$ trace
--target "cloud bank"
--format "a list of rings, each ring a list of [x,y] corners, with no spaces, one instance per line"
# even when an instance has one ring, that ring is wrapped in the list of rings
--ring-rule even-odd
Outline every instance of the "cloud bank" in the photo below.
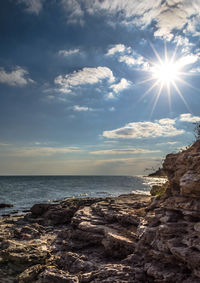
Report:
[[[172,137],[186,133],[185,132],[185,130],[177,128],[176,127],[176,123],[185,122],[192,123],[199,122],[200,120],[200,116],[194,116],[190,113],[184,113],[186,114],[182,114],[178,117],[173,119],[167,118],[156,120],[153,122],[146,121],[142,122],[135,122],[126,124],[124,127],[119,128],[109,131],[104,131],[102,135],[104,137],[112,139],[118,139],[116,138],[125,139],[138,139],[147,138],[168,137]]]
[[[109,16],[109,21],[112,14],[113,18],[113,21],[118,22],[117,21],[125,25],[129,25],[133,24],[143,28],[154,22],[156,29],[154,35],[156,36],[160,36],[171,39],[175,30],[184,30],[189,33],[198,34],[198,25],[200,17],[200,12],[199,8],[200,4],[200,0],[195,0],[191,1],[187,0],[168,0],[164,1],[160,0],[155,1],[143,0],[117,0],[113,1],[107,0],[102,1],[94,0],[93,1],[87,0],[62,0],[62,4],[64,8],[69,16],[68,22],[73,23],[84,23],[85,14],[96,15],[104,14]]]
[[[157,153],[161,151],[159,150],[153,150],[141,149],[137,148],[139,149],[114,149],[104,150],[94,151],[90,152],[90,154],[97,155],[124,155],[128,154],[126,155],[135,154],[142,154]]]

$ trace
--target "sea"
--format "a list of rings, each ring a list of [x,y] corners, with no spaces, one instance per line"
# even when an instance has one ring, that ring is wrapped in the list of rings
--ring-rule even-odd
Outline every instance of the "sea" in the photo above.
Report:
[[[10,208],[0,208],[0,215],[23,213],[37,203],[42,203],[55,202],[70,198],[82,197],[103,197],[118,196],[122,194],[138,193],[143,194],[150,194],[151,187],[156,184],[165,182],[165,178],[157,178],[138,176],[0,176],[0,203],[12,204],[14,206]]]

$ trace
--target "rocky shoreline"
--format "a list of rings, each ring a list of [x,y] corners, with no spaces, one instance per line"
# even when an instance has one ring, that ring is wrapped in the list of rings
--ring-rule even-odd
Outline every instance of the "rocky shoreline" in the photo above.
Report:
[[[163,167],[168,177],[169,185],[166,191],[161,195],[152,197],[145,195],[130,194],[114,198],[98,198],[70,199],[54,204],[35,204],[28,213],[24,215],[8,216],[0,219],[0,282],[4,283],[11,282],[36,282],[40,283],[91,282],[133,282],[137,283],[142,282],[195,283],[200,282],[200,140],[191,147],[181,153],[168,155],[164,162]]]

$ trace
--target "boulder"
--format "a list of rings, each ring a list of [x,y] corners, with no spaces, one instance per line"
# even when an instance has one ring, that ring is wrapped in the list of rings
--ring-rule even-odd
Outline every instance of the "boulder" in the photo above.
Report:
[[[0,208],[9,208],[13,207],[13,204],[4,203],[0,203]]]

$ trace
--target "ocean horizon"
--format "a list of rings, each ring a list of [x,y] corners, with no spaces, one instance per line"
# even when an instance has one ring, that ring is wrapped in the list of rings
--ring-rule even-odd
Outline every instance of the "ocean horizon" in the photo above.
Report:
[[[31,208],[35,203],[50,202],[57,202],[67,198],[86,197],[101,197],[118,196],[122,194],[138,193],[149,194],[152,185],[163,182],[163,178],[156,178],[141,176],[113,176],[109,175],[105,176],[101,175],[90,176],[82,175],[14,175],[10,176],[0,176],[0,203],[12,204],[13,208],[6,208],[0,209],[0,215],[11,213],[20,213]]]

